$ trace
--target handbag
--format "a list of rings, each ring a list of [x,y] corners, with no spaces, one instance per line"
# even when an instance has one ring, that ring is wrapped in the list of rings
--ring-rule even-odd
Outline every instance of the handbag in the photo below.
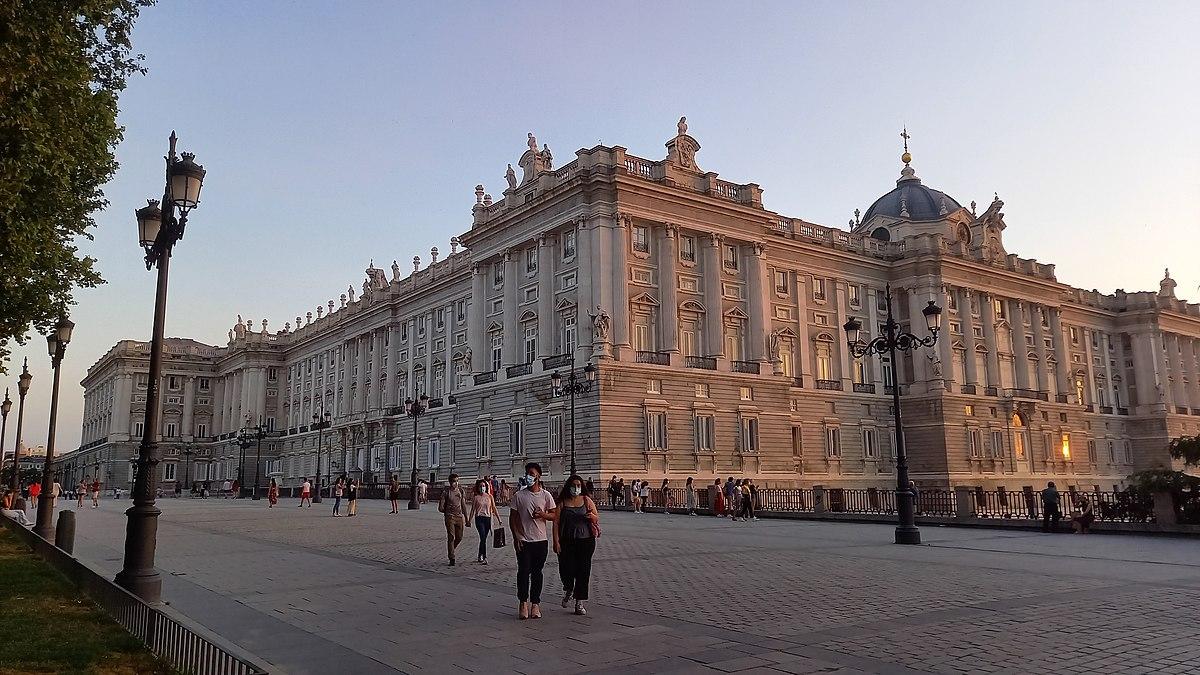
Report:
[[[498,528],[493,531],[493,548],[504,548],[506,545],[506,536],[504,528]]]
[[[601,529],[599,524],[589,520],[589,526],[593,539],[599,539],[601,535]],[[587,499],[587,503],[592,509],[598,513],[598,509],[589,496]]]

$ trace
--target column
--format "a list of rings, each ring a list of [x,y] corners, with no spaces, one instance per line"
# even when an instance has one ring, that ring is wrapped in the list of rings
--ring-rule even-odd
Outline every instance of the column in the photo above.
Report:
[[[244,371],[236,371],[230,375],[233,391],[231,399],[231,411],[230,418],[227,422],[228,427],[227,431],[234,431],[242,427],[244,421],[243,414],[243,379]]]
[[[1019,389],[1030,389],[1029,378],[1029,365],[1028,356],[1029,348],[1027,344],[1022,303],[1017,300],[1008,300],[1010,322],[1012,333],[1015,385]],[[1033,318],[1031,312],[1031,323]]]
[[[839,375],[844,392],[853,390],[851,360],[848,348],[843,339],[844,334],[839,335],[839,330],[847,320],[847,281],[840,279],[833,279],[833,286],[836,314],[835,326],[832,330],[835,338],[833,345],[838,355]]]
[[[707,356],[720,358],[723,354],[723,340],[722,329],[723,307],[721,288],[721,246],[724,238],[715,234],[705,240],[703,251],[703,294],[705,307],[704,330],[704,352]]]
[[[677,295],[678,230],[674,224],[668,223],[662,230],[662,235],[658,249],[658,259],[660,299],[660,334],[659,349],[669,352],[679,352],[678,302]]]
[[[555,355],[559,352],[557,348],[555,335],[553,271],[555,246],[545,234],[537,239],[537,259],[538,297],[537,304],[538,326],[538,357],[543,358]]]
[[[131,407],[134,376],[128,373],[121,375],[116,389],[113,407],[114,429],[115,434],[129,435],[131,428]]]
[[[1172,391],[1173,405],[1177,407],[1190,408],[1190,402],[1185,384],[1184,363],[1180,335],[1172,333],[1167,338],[1167,354],[1172,374]]]
[[[1200,347],[1200,342],[1195,339],[1184,337],[1183,342],[1183,358],[1188,381],[1187,393],[1190,406],[1193,412],[1200,408],[1200,368],[1197,363],[1197,352]]]
[[[1094,351],[1092,345],[1092,337],[1095,331],[1091,328],[1085,329],[1081,328],[1081,337],[1084,341],[1085,361],[1085,376],[1086,380],[1084,389],[1088,404],[1099,407],[1100,403],[1097,399],[1095,390],[1096,376],[1094,362]]]
[[[412,318],[408,320],[409,325],[408,332],[410,338],[409,342],[407,371],[408,383],[408,397],[416,401],[419,397],[416,387],[415,373],[416,357],[415,341],[416,329],[416,319]],[[490,345],[488,350],[484,352],[483,356],[490,365]]]
[[[811,296],[811,289],[804,283],[808,276],[796,270],[795,276],[796,280],[795,289],[798,318],[797,349],[796,357],[799,361],[797,370],[803,379],[805,386],[812,387],[812,375],[813,365],[811,357],[811,341],[809,331],[809,324],[808,301]],[[873,311],[870,316],[874,317]]]
[[[433,366],[433,358],[434,354],[433,345],[433,340],[435,313],[434,309],[426,310],[427,338],[427,346],[425,358],[425,375],[426,379],[423,391],[428,394],[432,390]],[[506,306],[506,315],[508,314],[508,310]]]
[[[926,295],[913,286],[905,289],[909,307],[909,331],[915,335],[922,336],[926,333],[925,319],[922,311],[926,305]],[[930,376],[928,353],[925,348],[918,348],[911,353],[913,368],[913,383],[922,385],[917,387],[917,391],[926,391],[928,387],[926,383]]]
[[[866,293],[864,310],[865,316],[864,324],[865,336],[859,339],[866,343],[882,334],[882,325],[879,319],[878,305],[880,290],[868,287]],[[868,356],[864,358],[866,369],[871,375],[871,379],[875,387],[875,393],[884,394],[886,384],[883,378],[883,370],[878,356]],[[806,325],[806,316],[801,316],[802,325]],[[803,295],[802,291],[798,289],[798,294]]]
[[[631,217],[619,214],[615,219],[610,238],[611,250],[613,254],[612,279],[613,288],[612,328],[614,345],[626,348],[630,346],[629,329],[629,300],[628,285],[629,281],[628,252],[630,244],[629,233]]]
[[[775,359],[777,355],[768,354],[766,341],[772,325],[771,282],[769,275],[770,271],[765,261],[765,248],[763,244],[756,242],[751,245],[751,254],[748,261],[747,277],[749,318],[748,337],[750,341],[750,347],[747,351],[748,359],[769,365],[771,360]]]
[[[974,318],[971,303],[971,291],[959,287],[956,291],[965,352],[964,357],[964,384],[977,387],[980,385],[976,357],[976,341],[974,331]],[[976,394],[983,393],[977,390]]]
[[[1125,365],[1126,361],[1132,358],[1125,350],[1123,335],[1119,333],[1112,335],[1111,339],[1115,340],[1115,357],[1117,364],[1117,371],[1121,376],[1119,385],[1117,385],[1114,391],[1115,399],[1114,404],[1118,407],[1130,407],[1130,390],[1129,375]]]
[[[357,385],[353,405],[351,410],[356,413],[360,413],[366,410],[367,403],[366,392],[368,348],[369,335],[359,335],[354,340],[357,367],[358,375],[354,378]]]
[[[1035,378],[1033,384],[1038,391],[1049,392],[1051,388],[1048,379],[1053,376],[1049,373],[1049,365],[1047,361],[1047,350],[1045,344],[1045,329],[1041,320],[1047,308],[1037,305],[1029,305],[1030,319],[1033,331],[1034,346],[1038,361],[1038,367],[1035,371]]]
[[[181,436],[190,441],[193,436],[194,405],[195,397],[195,376],[189,376],[184,377],[183,411],[182,422],[182,427],[179,432]]]
[[[489,349],[486,343],[488,336],[486,317],[486,266],[481,263],[477,263],[472,266],[472,293],[469,303],[470,318],[468,336],[468,342],[471,353],[471,370],[476,373],[490,371]]]
[[[458,327],[456,314],[454,310],[454,302],[452,301],[445,307],[446,319],[446,327],[444,335],[445,348],[443,357],[444,363],[444,370],[445,394],[449,394],[456,390],[456,375],[454,371],[454,334]],[[539,287],[539,300],[543,289]],[[541,269],[541,263],[539,259],[539,272]],[[539,342],[543,339],[539,333]],[[539,331],[543,330],[540,325]]]
[[[999,357],[997,340],[995,330],[995,322],[993,298],[990,294],[980,293],[981,320],[983,325],[985,345],[987,352],[985,364],[986,368],[986,386],[999,387],[1001,383],[999,372]]]
[[[266,408],[267,367],[261,367],[256,370],[256,388],[255,411],[254,424],[261,423],[265,425],[268,412]]]
[[[523,362],[520,353],[520,341],[518,321],[519,306],[518,289],[519,254],[507,249],[503,252],[504,276],[503,327],[503,339],[502,364],[506,366]]]
[[[387,325],[387,352],[388,356],[386,369],[387,373],[387,387],[384,393],[384,407],[390,407],[399,406],[402,402],[397,398],[399,382],[398,374],[399,370],[398,358],[400,339],[400,332],[394,323]],[[453,339],[447,338],[447,345],[451,343]]]
[[[1112,359],[1113,352],[1109,352],[1111,335],[1107,332],[1102,332],[1100,339],[1100,347],[1103,366],[1103,371],[1105,375],[1105,391],[1106,405],[1110,406],[1114,408],[1114,413],[1117,405],[1117,399],[1115,382],[1113,378]]]
[[[930,287],[929,294],[938,296],[939,302],[943,309],[940,318],[938,342],[936,346],[939,360],[941,364],[943,386],[946,391],[952,390],[951,384],[956,379],[953,364],[953,339],[949,325],[950,321],[949,300],[951,290],[943,284]]]
[[[1066,395],[1068,401],[1074,400],[1074,387],[1069,383],[1068,372],[1070,357],[1065,345],[1065,329],[1062,323],[1060,307],[1046,308],[1050,313],[1050,328],[1052,335],[1052,342],[1056,360],[1055,375],[1057,392],[1059,396]]]
[[[592,275],[592,267],[593,235],[585,219],[580,218],[573,222],[576,234],[576,252],[575,263],[577,290],[575,310],[577,342],[576,355],[582,362],[593,357],[593,337],[591,323],[588,319],[588,314],[599,302],[594,284],[595,279]]]
[[[1138,407],[1142,409],[1139,414],[1154,412],[1161,412],[1159,405],[1165,402],[1165,392],[1160,391],[1157,370],[1157,354],[1152,333],[1138,333],[1131,336],[1135,374],[1135,381]]]
[[[381,408],[383,404],[382,377],[383,369],[384,337],[384,329],[377,328],[370,333],[373,349],[371,356],[372,361],[371,378],[371,398],[370,407],[374,409]]]

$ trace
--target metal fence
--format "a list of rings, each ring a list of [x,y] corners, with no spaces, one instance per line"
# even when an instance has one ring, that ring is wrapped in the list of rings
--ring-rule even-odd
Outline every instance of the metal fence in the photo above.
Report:
[[[212,632],[164,606],[149,605],[69,554],[5,517],[0,516],[5,525],[52,566],[59,570],[76,586],[130,633],[143,642],[151,652],[179,672],[189,675],[265,675],[269,672],[265,664]]]

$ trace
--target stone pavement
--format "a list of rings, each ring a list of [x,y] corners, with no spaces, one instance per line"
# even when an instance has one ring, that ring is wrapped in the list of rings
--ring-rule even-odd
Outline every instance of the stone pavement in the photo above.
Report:
[[[331,503],[298,510],[289,499],[269,510],[265,501],[164,499],[157,560],[166,577],[164,597],[177,609],[289,673],[559,672],[946,673],[964,672],[1195,673],[1200,663],[1200,541],[1144,536],[1080,536],[954,528],[923,528],[923,547],[891,545],[891,526],[782,520],[737,523],[715,518],[603,512],[604,532],[597,549],[588,617],[576,617],[560,607],[556,562],[548,560],[542,621],[516,621],[513,549],[489,550],[490,566],[475,564],[477,535],[469,529],[454,568],[446,567],[444,529],[434,504],[390,516],[387,502],[363,501],[359,518],[330,518]],[[76,555],[113,574],[119,569],[127,500],[79,512]]]

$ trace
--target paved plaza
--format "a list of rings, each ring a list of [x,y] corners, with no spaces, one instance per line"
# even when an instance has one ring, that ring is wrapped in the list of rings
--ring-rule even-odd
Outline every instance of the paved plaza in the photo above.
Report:
[[[1077,536],[975,529],[923,528],[923,547],[895,546],[891,526],[782,520],[737,523],[710,517],[606,512],[595,561],[589,616],[579,618],[560,608],[556,563],[547,562],[547,588],[541,621],[517,621],[513,549],[490,550],[491,564],[483,567],[474,561],[477,536],[469,529],[454,568],[446,567],[444,529],[434,504],[390,516],[387,502],[363,501],[359,518],[330,518],[331,502],[299,510],[290,499],[268,511],[266,501],[164,499],[157,560],[166,577],[163,594],[173,607],[289,673],[489,672],[552,673],[746,672],[761,673],[1055,672],[1194,673],[1200,660],[1200,541],[1142,536]],[[79,511],[76,554],[107,573],[119,569],[127,501],[105,501],[100,509]]]

